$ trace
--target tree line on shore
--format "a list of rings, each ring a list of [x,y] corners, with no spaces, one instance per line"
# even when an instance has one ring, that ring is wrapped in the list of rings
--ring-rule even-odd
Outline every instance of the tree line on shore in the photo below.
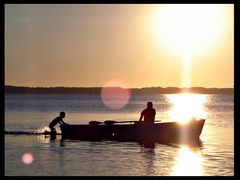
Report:
[[[16,86],[6,85],[5,88],[5,94],[100,94],[102,90],[102,87],[28,87]],[[186,88],[170,87],[145,87],[141,88],[129,88],[132,94],[168,94],[189,93],[210,94],[233,94],[235,89],[231,88],[216,88],[194,87]],[[110,88],[113,90],[121,89],[121,87],[108,87],[106,88]]]

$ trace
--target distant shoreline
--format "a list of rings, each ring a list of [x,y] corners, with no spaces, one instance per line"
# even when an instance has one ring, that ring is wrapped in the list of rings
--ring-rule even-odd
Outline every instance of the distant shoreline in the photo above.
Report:
[[[30,87],[16,86],[6,85],[5,88],[5,94],[100,94],[102,89],[102,87]],[[144,87],[142,88],[129,88],[132,94],[172,94],[187,93],[208,94],[234,94],[234,88],[216,88],[194,87],[187,88],[169,87],[165,87],[167,88],[159,87]],[[122,87],[120,87],[108,87],[114,89],[118,89]]]

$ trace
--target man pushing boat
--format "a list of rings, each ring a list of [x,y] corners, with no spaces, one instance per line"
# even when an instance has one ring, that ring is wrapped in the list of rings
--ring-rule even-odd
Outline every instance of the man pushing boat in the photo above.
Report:
[[[56,129],[53,127],[55,126],[59,123],[61,125],[70,125],[68,124],[63,121],[63,119],[65,116],[65,112],[60,112],[60,116],[57,117],[50,122],[49,127],[51,130],[52,135],[54,133],[55,134],[56,133]]]

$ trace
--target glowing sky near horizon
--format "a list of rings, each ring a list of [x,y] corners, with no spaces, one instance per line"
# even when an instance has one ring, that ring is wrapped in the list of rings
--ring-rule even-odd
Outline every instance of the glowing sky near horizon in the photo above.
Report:
[[[164,87],[175,86],[179,87],[188,86],[220,87],[234,87],[234,4],[185,5],[178,6],[163,4],[100,4],[96,5],[80,4],[5,4],[5,85],[38,86],[101,87],[113,79],[118,79],[132,88],[136,87],[159,86]]]

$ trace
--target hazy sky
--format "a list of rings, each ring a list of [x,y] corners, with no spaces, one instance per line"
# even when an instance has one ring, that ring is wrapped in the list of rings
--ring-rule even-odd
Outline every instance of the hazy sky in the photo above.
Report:
[[[234,5],[229,4],[217,5],[163,5],[159,4],[141,5],[134,4],[108,5],[65,4],[59,5],[54,4],[38,5],[6,4],[5,9],[5,84],[23,86],[43,86],[98,87],[106,85],[110,82],[121,83],[128,87],[136,87],[159,86],[163,87],[176,86],[233,87],[234,83],[234,31]]]

